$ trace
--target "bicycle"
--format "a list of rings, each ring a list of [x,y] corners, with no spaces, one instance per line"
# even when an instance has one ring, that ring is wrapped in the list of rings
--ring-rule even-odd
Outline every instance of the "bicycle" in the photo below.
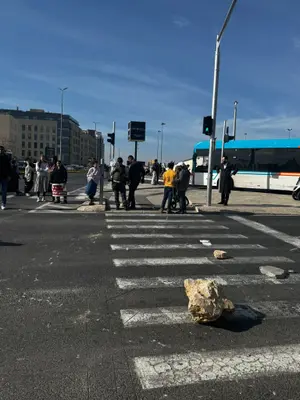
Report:
[[[177,208],[177,204],[179,204],[179,197],[177,192],[173,194],[173,196],[171,204],[172,209],[175,210]],[[189,200],[186,195],[185,198],[186,207],[189,207],[187,206],[191,203],[189,203]]]

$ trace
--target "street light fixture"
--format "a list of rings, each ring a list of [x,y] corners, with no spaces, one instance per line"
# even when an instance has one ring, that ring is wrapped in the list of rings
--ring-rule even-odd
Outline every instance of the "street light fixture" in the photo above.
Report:
[[[163,122],[161,124],[161,165],[163,161],[163,148],[164,132],[164,126],[167,124]]]
[[[59,89],[61,92],[61,113],[60,130],[60,148],[59,157],[61,162],[63,161],[62,158],[62,139],[63,121],[64,103],[64,93],[68,88],[69,87],[65,87],[63,88],[59,88]]]
[[[219,79],[220,57],[220,45],[222,37],[230,19],[232,13],[237,2],[237,0],[233,0],[230,7],[220,32],[217,36],[216,39],[215,60],[214,65],[214,79],[213,84],[212,107],[212,117],[213,123],[212,130],[212,134],[210,138],[209,157],[208,167],[207,188],[207,206],[211,206],[212,196],[212,171],[213,173],[212,159],[215,146],[216,120],[217,115],[218,93]]]

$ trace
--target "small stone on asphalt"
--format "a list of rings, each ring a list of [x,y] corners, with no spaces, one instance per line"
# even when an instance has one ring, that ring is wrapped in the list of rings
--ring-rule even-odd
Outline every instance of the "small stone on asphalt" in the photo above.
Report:
[[[259,268],[261,273],[271,278],[282,279],[286,278],[288,276],[288,272],[283,269],[277,267],[271,266],[260,266]]]

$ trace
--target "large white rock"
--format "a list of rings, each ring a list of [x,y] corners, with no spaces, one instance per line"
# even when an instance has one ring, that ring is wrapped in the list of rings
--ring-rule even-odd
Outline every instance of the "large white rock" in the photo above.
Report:
[[[222,250],[215,250],[213,254],[213,256],[217,259],[225,259],[229,258],[227,252]]]
[[[185,279],[184,284],[187,297],[189,298],[188,309],[191,314],[194,321],[200,323],[204,323],[217,320],[222,314],[224,310],[234,312],[234,304],[224,296],[223,288],[214,281],[212,280],[204,280],[200,279],[196,280],[190,279]]]

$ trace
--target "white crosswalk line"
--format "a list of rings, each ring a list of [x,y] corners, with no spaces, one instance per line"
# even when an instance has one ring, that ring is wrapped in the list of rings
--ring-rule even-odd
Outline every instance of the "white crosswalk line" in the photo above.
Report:
[[[166,218],[162,220],[156,219],[106,219],[106,223],[119,224],[127,223],[126,224],[132,223],[136,223],[140,222],[145,223],[154,223],[152,222],[165,224],[172,223],[188,223],[186,224],[195,223],[214,223],[214,221],[209,219],[196,221],[194,220],[172,219],[173,218],[167,219]]]
[[[260,264],[283,263],[294,263],[294,261],[290,259],[285,257],[259,256],[255,256],[251,257],[236,257],[228,259],[218,260],[212,257],[177,257],[155,258],[139,258],[117,259],[113,259],[113,263],[115,267],[148,266],[160,266],[199,265],[203,265],[242,264],[246,265],[249,264]]]
[[[232,275],[211,275],[213,276],[199,274],[194,276],[159,277],[126,278],[116,278],[116,283],[119,288],[124,290],[139,289],[164,288],[172,288],[183,287],[184,280],[188,278],[193,279],[205,279],[214,280],[219,284],[225,286],[233,286],[275,284],[277,285],[300,284],[300,274],[293,274],[288,277],[289,278],[277,280],[279,279],[270,278],[264,275],[244,275],[240,274]]]
[[[204,352],[190,352],[185,354],[181,353],[161,356],[139,357],[134,358],[135,369],[140,381],[142,388],[148,390],[158,388],[180,386],[199,383],[207,381],[233,381],[264,376],[272,376],[277,374],[292,373],[300,373],[300,344],[292,345],[255,348],[243,348],[218,351]]]
[[[248,239],[248,237],[240,234],[219,234],[209,233],[201,234],[203,233],[195,234],[188,234],[188,236],[183,234],[173,234],[159,233],[159,237],[160,239],[164,238],[179,239],[195,238],[199,239],[203,238],[210,239]],[[137,234],[131,233],[121,233],[119,234],[111,234],[111,238],[114,239],[121,239],[130,238],[141,239],[158,238],[158,234],[157,233],[153,234],[145,234],[141,233]]]
[[[128,224],[120,225],[107,225],[107,229],[150,229],[155,230],[153,229],[162,230],[172,229],[176,230],[178,229],[193,230],[201,230],[208,229],[227,230],[230,228],[220,225],[216,226],[212,224],[213,225],[203,225],[197,221],[197,224],[193,222],[193,225],[167,225],[169,224],[163,225],[164,224],[158,225],[126,225]]]
[[[110,246],[113,251],[142,250],[167,250],[165,251],[172,250],[181,250],[188,249],[207,250],[208,246],[203,244],[193,244],[183,243],[173,244],[170,243],[166,244],[122,244],[118,245],[112,244]],[[263,246],[258,244],[216,244],[214,245],[210,245],[209,248],[212,249],[222,248],[223,249],[252,249],[263,250],[267,249]]]
[[[154,325],[169,325],[193,323],[191,315],[188,311],[186,306],[180,306],[176,307],[161,307],[141,309],[130,309],[120,310],[121,319],[125,328],[129,328]],[[293,303],[285,301],[264,301],[259,302],[250,302],[246,304],[237,304],[234,312],[232,313],[224,314],[224,318],[230,320],[247,319],[274,318],[295,318],[300,316],[300,303]]]

